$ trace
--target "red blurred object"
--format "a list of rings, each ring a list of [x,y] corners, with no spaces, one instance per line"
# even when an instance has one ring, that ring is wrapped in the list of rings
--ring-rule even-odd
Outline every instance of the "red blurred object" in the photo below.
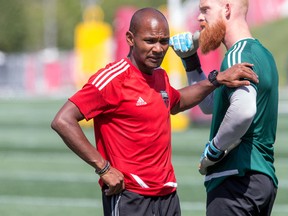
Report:
[[[58,61],[56,61],[54,62],[48,63],[44,65],[44,79],[46,82],[46,87],[50,90],[55,90],[59,88],[60,87],[61,69],[60,65]]]
[[[127,45],[126,38],[126,33],[129,29],[130,21],[132,17],[132,16],[137,9],[133,7],[127,6],[125,7],[120,7],[116,12],[114,22],[114,39],[116,48],[115,50],[115,54],[114,58],[116,61],[121,59],[122,58],[127,56],[129,52],[129,46]]]

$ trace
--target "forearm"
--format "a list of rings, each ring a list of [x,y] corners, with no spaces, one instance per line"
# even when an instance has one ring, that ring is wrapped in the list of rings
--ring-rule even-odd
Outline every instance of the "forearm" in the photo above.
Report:
[[[59,135],[67,146],[76,154],[87,163],[96,169],[101,169],[105,166],[106,162],[101,155],[97,150],[90,142],[85,135],[78,122],[82,119],[81,113],[78,110],[75,105],[68,101],[58,113],[52,122],[51,126]]]
[[[219,149],[223,151],[227,149],[230,145],[238,141],[247,131],[251,124],[256,113],[256,98],[257,94],[255,89],[251,86],[247,86],[245,87],[241,87],[236,90],[233,94],[230,99],[231,104],[227,111],[218,131],[216,135],[213,140],[215,146]]]
[[[189,85],[193,85],[203,80],[207,79],[204,73],[203,73],[201,68],[198,69],[193,71],[187,72],[186,72]],[[203,99],[199,104],[200,109],[201,109],[204,114],[211,114],[213,110],[213,97],[214,93],[212,91],[208,96]]]
[[[242,64],[237,64],[218,74],[214,80],[203,80],[194,85],[183,88],[179,90],[181,96],[180,98],[180,102],[171,110],[171,114],[177,114],[177,113],[188,109],[193,107],[198,104],[214,90],[220,85],[225,85],[229,87],[233,87],[246,86],[250,85],[250,81],[241,78],[247,78],[253,80],[253,82],[257,83],[258,79],[254,72],[247,66],[252,64],[244,63],[240,63]],[[215,80],[219,83],[215,87]]]
[[[179,104],[172,109],[171,114],[175,114],[191,108],[197,105],[206,97],[213,91],[214,91],[216,87],[211,83],[207,80],[203,80],[193,85],[185,87],[181,89],[179,89],[180,95],[180,100]]]
[[[66,145],[76,154],[83,160],[94,168],[97,169],[101,169],[105,166],[106,162],[100,154],[96,149],[90,142],[86,137],[83,132],[79,125],[71,125],[71,123],[66,123],[62,125],[61,129],[58,133],[61,137]]]

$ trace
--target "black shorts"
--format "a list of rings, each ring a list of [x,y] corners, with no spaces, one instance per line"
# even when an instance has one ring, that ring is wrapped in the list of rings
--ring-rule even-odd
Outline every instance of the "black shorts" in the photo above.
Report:
[[[165,196],[159,196],[155,197],[147,196],[143,196],[126,190],[118,195],[110,196],[106,196],[103,192],[102,194],[103,208],[104,212],[104,216],[181,216],[180,204],[178,196],[176,192]]]
[[[271,215],[272,208],[276,197],[277,189],[274,185],[272,179],[266,175],[260,173],[252,172],[248,172],[244,177],[234,176],[228,177],[223,183],[211,191],[207,195],[207,201],[206,205],[207,209],[206,214],[208,216],[219,216],[217,215],[226,216],[244,216],[248,215],[259,216],[267,216]]]

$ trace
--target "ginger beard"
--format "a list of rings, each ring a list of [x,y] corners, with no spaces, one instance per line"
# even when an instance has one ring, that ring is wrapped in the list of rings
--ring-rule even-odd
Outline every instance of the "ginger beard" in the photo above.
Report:
[[[221,44],[224,39],[226,31],[226,28],[224,22],[221,20],[217,22],[217,23],[210,26],[205,22],[200,24],[203,29],[202,29],[199,40],[199,45],[201,50],[203,54],[206,54],[213,50],[216,50]]]

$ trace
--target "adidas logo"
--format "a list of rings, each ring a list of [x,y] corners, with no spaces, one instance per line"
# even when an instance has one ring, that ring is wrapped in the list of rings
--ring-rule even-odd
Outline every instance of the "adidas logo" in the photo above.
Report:
[[[139,97],[136,103],[136,106],[142,106],[147,104],[143,99],[142,97]]]

